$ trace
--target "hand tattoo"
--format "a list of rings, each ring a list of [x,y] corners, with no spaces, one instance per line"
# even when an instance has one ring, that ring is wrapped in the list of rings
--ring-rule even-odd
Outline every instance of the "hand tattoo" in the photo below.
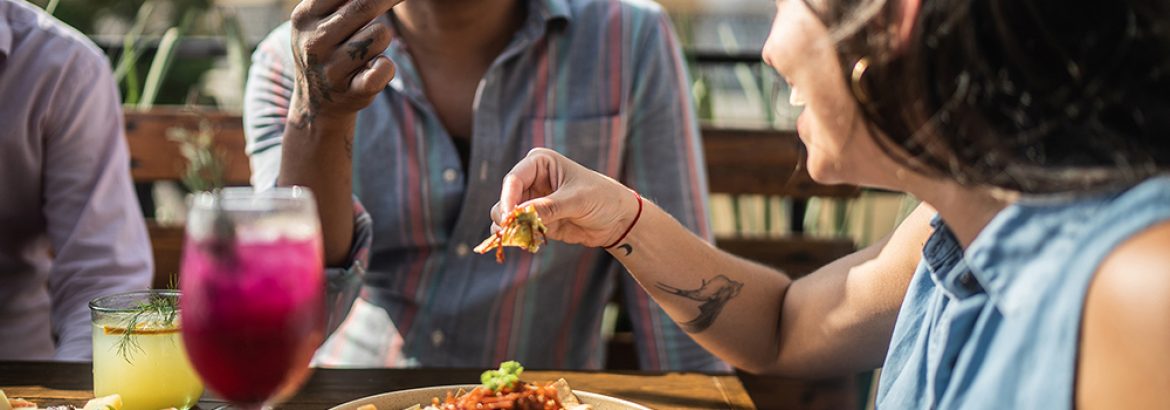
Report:
[[[704,331],[712,325],[724,307],[730,300],[738,295],[744,283],[732,280],[724,275],[719,275],[709,280],[704,280],[698,289],[690,290],[685,290],[666,285],[659,282],[656,286],[659,290],[703,303],[699,307],[700,313],[695,319],[679,323],[681,328],[688,333],[698,333]]]
[[[315,54],[308,54],[305,58],[304,66],[297,81],[297,85],[304,97],[298,107],[299,117],[292,125],[299,129],[303,129],[312,124],[321,105],[322,100],[332,102],[332,97],[330,87],[323,71],[323,65],[319,63]]]
[[[373,39],[364,39],[366,40],[357,41],[346,44],[347,52],[349,56],[352,60],[366,60],[368,57],[370,45],[373,43]]]

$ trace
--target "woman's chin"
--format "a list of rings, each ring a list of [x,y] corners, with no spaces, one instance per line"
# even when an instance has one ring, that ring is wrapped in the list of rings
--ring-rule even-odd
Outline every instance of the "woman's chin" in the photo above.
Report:
[[[845,183],[840,176],[840,169],[833,164],[810,157],[806,165],[808,173],[813,181],[823,185],[832,185]]]

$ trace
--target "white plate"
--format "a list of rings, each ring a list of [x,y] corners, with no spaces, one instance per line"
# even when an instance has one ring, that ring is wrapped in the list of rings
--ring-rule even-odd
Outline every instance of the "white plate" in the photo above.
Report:
[[[358,399],[335,407],[329,410],[354,410],[364,404],[374,404],[380,410],[402,410],[418,404],[429,405],[434,397],[446,397],[447,392],[455,392],[461,389],[470,390],[478,385],[451,385],[447,386],[438,386],[390,392]],[[583,404],[590,404],[594,410],[651,410],[646,407],[632,402],[608,396],[574,389],[573,391]]]

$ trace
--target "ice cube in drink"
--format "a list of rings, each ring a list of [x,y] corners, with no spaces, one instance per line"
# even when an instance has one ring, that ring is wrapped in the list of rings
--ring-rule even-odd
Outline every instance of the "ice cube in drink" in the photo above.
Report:
[[[290,395],[308,375],[310,358],[324,337],[323,267],[321,241],[314,225],[305,235],[297,235],[295,227],[285,226],[269,234],[249,232],[253,227],[239,226],[237,236],[230,244],[212,244],[208,238],[188,237],[184,251],[181,282],[184,293],[182,304],[183,334],[191,361],[211,390],[221,397],[245,408],[254,407]]]

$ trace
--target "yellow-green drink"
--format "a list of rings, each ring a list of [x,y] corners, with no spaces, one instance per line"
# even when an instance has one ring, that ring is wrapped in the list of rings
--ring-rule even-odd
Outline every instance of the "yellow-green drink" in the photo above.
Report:
[[[94,394],[98,397],[114,394],[122,395],[125,410],[155,410],[172,407],[186,409],[194,406],[203,392],[203,385],[193,370],[186,356],[180,331],[177,312],[178,291],[142,291],[97,298],[90,304],[93,318],[93,349]]]

